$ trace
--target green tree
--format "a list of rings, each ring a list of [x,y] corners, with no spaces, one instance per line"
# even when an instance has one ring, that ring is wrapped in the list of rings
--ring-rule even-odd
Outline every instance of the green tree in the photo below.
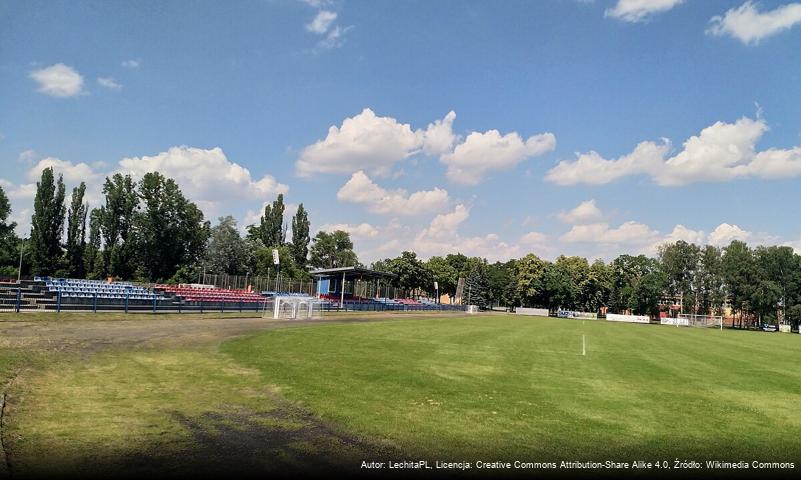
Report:
[[[486,309],[490,306],[489,299],[489,283],[487,277],[487,268],[484,262],[476,263],[465,279],[465,303],[471,305],[476,305],[482,309]]]
[[[146,173],[139,183],[138,195],[142,202],[142,210],[135,213],[134,221],[137,250],[139,254],[140,275],[151,281],[165,281],[174,276],[181,266],[197,264],[202,257],[209,235],[210,226],[197,206],[185,198],[175,181],[156,172]]]
[[[254,258],[255,266],[253,271],[260,276],[268,276],[274,279],[279,272],[282,280],[297,280],[310,281],[311,277],[307,270],[296,265],[292,246],[288,244],[277,247],[266,247],[258,241],[254,254]],[[274,248],[278,249],[280,268],[273,263],[272,249]]]
[[[301,202],[296,213],[293,217],[291,226],[292,230],[292,254],[295,264],[300,268],[305,268],[309,251],[308,247],[310,242],[310,224],[307,212]]]
[[[359,265],[358,259],[353,249],[353,244],[348,233],[344,231],[338,230],[331,233],[320,231],[315,237],[310,250],[309,265],[315,268],[334,268]]]
[[[720,248],[708,245],[701,250],[696,280],[697,290],[696,313],[707,315],[710,314],[721,314],[726,295],[722,269],[722,254]]]
[[[267,247],[276,247],[285,244],[285,232],[283,222],[283,218],[285,207],[283,200],[283,194],[279,194],[276,200],[265,206],[259,225],[248,227],[248,234],[251,239],[259,239]]]
[[[136,250],[132,230],[135,215],[137,211],[139,200],[136,190],[136,185],[131,176],[118,173],[106,179],[103,188],[103,192],[105,196],[105,205],[100,209],[101,227],[104,243],[104,264],[102,270],[109,275],[122,278],[131,278],[137,267],[135,260]]]
[[[621,255],[614,260],[610,265],[612,273],[612,290],[610,294],[610,310],[621,312],[629,310],[638,315],[646,315],[659,316],[659,302],[665,289],[666,279],[661,271],[659,262],[655,259],[641,255],[637,256]]]
[[[545,278],[545,287],[549,301],[549,308],[554,309],[558,308],[575,309],[582,307],[582,293],[588,280],[590,267],[586,259],[575,256],[568,257],[561,254],[553,264],[546,269]]]
[[[514,306],[515,300],[515,278],[516,260],[510,260],[506,262],[497,262],[487,265],[488,295],[488,299],[490,308],[494,306],[502,306],[509,307]]]
[[[546,296],[545,274],[550,264],[533,254],[528,254],[516,262],[516,297],[522,306],[527,307],[539,307],[548,306],[549,302]]]
[[[89,230],[88,241],[85,246],[84,255],[84,270],[88,278],[97,279],[103,278],[106,273],[104,270],[103,253],[101,249],[101,236],[102,212],[101,208],[94,208],[89,215]]]
[[[236,221],[231,215],[219,218],[219,223],[211,229],[209,242],[206,251],[206,270],[213,273],[223,273],[231,275],[244,275],[248,273],[255,273],[249,268],[253,263],[253,251],[239,233],[236,227]]]
[[[88,207],[83,201],[86,188],[85,182],[81,182],[79,186],[74,188],[72,192],[71,202],[67,217],[66,259],[68,275],[77,278],[84,278],[86,274],[84,258],[84,254],[86,245],[86,219]]]
[[[698,292],[695,283],[699,267],[700,253],[700,247],[680,240],[674,243],[662,245],[659,249],[658,257],[666,280],[666,290],[668,294],[676,298],[682,306],[682,314],[685,310],[685,305],[698,305]]]
[[[425,263],[432,276],[432,280],[438,282],[439,290],[440,294],[448,294],[452,299],[455,295],[459,276],[458,272],[444,257],[438,256],[433,256]]]
[[[0,271],[9,275],[16,271],[20,245],[20,241],[15,233],[16,223],[8,221],[12,211],[10,203],[2,187],[0,185]]]
[[[56,182],[52,167],[43,170],[37,186],[34,203],[34,211],[31,221],[32,226],[30,240],[32,271],[40,275],[51,275],[59,270],[62,256],[61,241],[64,227],[65,207],[65,188],[61,174]]]
[[[724,250],[721,263],[721,268],[730,301],[732,312],[738,316],[740,327],[744,326],[747,314],[751,312],[750,304],[755,291],[756,279],[753,252],[743,241],[733,240]]]
[[[612,289],[612,276],[610,268],[601,259],[597,259],[589,268],[587,279],[581,294],[583,309],[590,312],[599,312],[601,307],[608,306],[610,294]]]
[[[389,259],[384,262],[384,270],[397,275],[393,282],[394,286],[409,291],[419,289],[429,292],[433,292],[433,275],[424,262],[418,259],[416,253],[409,251],[405,251],[398,257],[393,259]]]
[[[785,246],[759,246],[753,252],[758,281],[751,302],[755,312],[759,317],[761,321],[777,321],[779,316],[777,312],[781,311],[781,317],[785,317],[788,303],[792,303],[797,294],[799,288],[798,281],[799,264],[792,248]]]

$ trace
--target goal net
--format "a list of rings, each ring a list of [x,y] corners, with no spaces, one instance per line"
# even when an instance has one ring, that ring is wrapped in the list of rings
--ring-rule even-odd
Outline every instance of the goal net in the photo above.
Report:
[[[279,296],[274,298],[272,311],[265,310],[264,317],[271,316],[276,319],[301,319],[320,318],[322,315],[322,302],[316,298],[299,296]]]
[[[722,328],[723,317],[721,316],[690,314],[680,314],[676,317],[680,325],[698,327]]]

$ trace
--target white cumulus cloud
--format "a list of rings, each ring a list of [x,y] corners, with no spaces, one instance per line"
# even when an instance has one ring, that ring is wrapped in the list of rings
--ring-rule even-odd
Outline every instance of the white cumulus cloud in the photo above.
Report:
[[[421,152],[430,156],[439,156],[440,161],[447,166],[447,176],[451,181],[467,185],[474,185],[480,182],[487,173],[511,169],[527,158],[540,155],[555,148],[556,140],[554,134],[546,133],[532,136],[524,140],[516,131],[502,136],[497,130],[471,133],[463,140],[452,131],[456,113],[451,110],[443,119],[432,122],[424,129],[414,129],[408,124],[401,123],[394,118],[377,116],[371,109],[365,108],[362,112],[343,121],[341,127],[331,126],[326,137],[302,149],[296,164],[297,175],[306,177],[321,173],[351,173],[361,170],[377,176],[388,176],[397,163]]]
[[[518,245],[505,242],[496,234],[492,233],[482,236],[465,237],[460,234],[458,228],[469,218],[469,208],[460,203],[450,212],[438,215],[433,219],[428,227],[419,232],[411,242],[402,245],[410,245],[423,259],[435,255],[443,255],[447,253],[459,252],[469,256],[478,256],[486,258],[491,261],[508,259],[519,255],[521,251]]]
[[[604,159],[601,155],[594,151],[577,155],[576,161],[562,161],[545,175],[547,180],[560,185],[591,184],[605,184],[624,176],[654,172],[659,169],[664,157],[670,148],[668,143],[658,144],[651,142],[641,142],[631,153],[612,160]]]
[[[209,217],[222,213],[220,209],[221,205],[229,204],[238,200],[265,200],[288,191],[288,186],[278,182],[272,175],[266,175],[259,179],[254,179],[248,169],[229,160],[221,148],[206,149],[183,146],[177,146],[153,156],[124,158],[119,162],[120,170],[140,179],[145,173],[157,171],[166,176],[175,179],[186,196],[196,202],[204,209]]]
[[[604,222],[589,224],[575,225],[567,232],[560,237],[562,241],[570,243],[588,243],[611,244],[629,246],[641,246],[653,244],[659,240],[659,232],[646,225],[635,221],[628,221],[614,228]]]
[[[108,89],[113,90],[121,90],[123,86],[119,83],[112,77],[97,77],[97,83],[101,86]]]
[[[661,144],[642,142],[630,154],[611,160],[605,159],[595,152],[579,154],[575,161],[562,161],[545,175],[547,180],[560,185],[591,184],[606,184],[622,177],[642,174],[650,176],[655,183],[662,186],[680,186],[695,182],[719,182],[742,178],[759,178],[768,179],[792,177],[801,175],[801,148],[757,150],[756,145],[768,127],[764,120],[744,117],[733,123],[717,122],[684,142],[682,150],[669,159],[670,143],[666,140]]]
[[[320,10],[311,22],[304,27],[309,31],[321,35],[326,33],[338,16],[336,12],[325,10]]]
[[[736,225],[731,225],[727,223],[722,223],[709,234],[708,243],[714,246],[725,246],[734,240],[747,241],[752,237],[752,233],[743,229]]]
[[[705,243],[706,236],[704,232],[700,230],[693,230],[684,226],[685,225],[678,224],[674,228],[663,240],[662,243],[674,243],[678,241],[683,241],[700,245]]]
[[[320,173],[352,173],[359,170],[364,170],[380,176],[387,176],[396,163],[415,153],[421,146],[421,136],[412,130],[409,124],[403,124],[390,117],[379,117],[370,108],[365,108],[362,112],[343,121],[340,127],[334,126],[330,127],[326,138],[304,148],[296,163],[296,169],[299,176],[306,177]]]
[[[707,30],[708,34],[719,36],[728,35],[737,39],[747,45],[757,44],[761,40],[786,30],[801,22],[801,3],[792,3],[776,7],[772,10],[761,12],[753,2],[748,1],[740,6],[726,11],[723,15],[713,17]]]
[[[450,111],[443,120],[438,120],[428,125],[423,138],[423,151],[427,154],[433,156],[443,155],[451,151],[455,142],[457,141],[457,137],[453,131],[453,123],[456,117],[455,111]]]
[[[374,183],[363,171],[358,171],[352,175],[350,179],[337,193],[337,198],[342,201],[365,205],[369,211],[382,214],[405,215],[414,215],[430,213],[440,211],[447,207],[449,202],[448,191],[436,187],[432,190],[419,191],[409,194],[404,189],[387,190]]]
[[[641,22],[649,20],[654,14],[666,12],[685,1],[683,0],[618,0],[614,7],[605,10],[605,16],[614,18],[628,22]]]
[[[73,68],[62,63],[58,63],[48,67],[32,71],[29,76],[39,85],[38,91],[44,94],[55,97],[70,97],[78,95],[82,92],[84,80],[82,76]]]
[[[558,218],[565,223],[572,224],[584,224],[596,222],[602,219],[603,215],[601,211],[596,205],[596,201],[593,199],[583,202],[573,209],[567,212],[561,212],[558,214]]]
[[[470,133],[463,142],[457,145],[451,153],[447,153],[441,156],[440,161],[447,166],[446,174],[449,180],[459,184],[468,185],[477,185],[489,172],[509,170],[527,158],[540,155],[554,149],[556,145],[556,140],[554,134],[546,133],[532,136],[525,140],[516,132],[503,135],[497,130],[490,130],[483,133],[475,132]]]
[[[379,230],[375,227],[367,223],[355,224],[347,224],[342,223],[338,224],[326,224],[321,226],[320,230],[327,232],[333,232],[339,230],[347,232],[355,239],[367,238],[371,238],[375,237],[379,234]]]

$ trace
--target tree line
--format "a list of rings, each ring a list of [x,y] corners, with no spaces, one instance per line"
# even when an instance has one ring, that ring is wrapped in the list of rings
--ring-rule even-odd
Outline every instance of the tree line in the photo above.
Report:
[[[608,263],[598,259],[591,263],[584,257],[561,255],[552,262],[531,254],[504,262],[489,263],[485,259],[457,254],[431,257],[427,262],[419,260],[414,252],[403,252],[399,257],[375,262],[373,268],[396,273],[396,285],[405,289],[432,292],[434,280],[438,282],[440,293],[455,296],[458,278],[465,278],[463,299],[484,308],[525,306],[547,308],[552,311],[563,309],[596,312],[606,309],[611,312],[656,316],[672,307],[677,313],[732,316],[738,326],[745,327],[763,323],[787,322],[797,326],[801,318],[801,258],[789,246],[759,246],[752,248],[742,241],[735,240],[725,247],[701,246],[683,241],[661,245],[656,258],[623,254]]]
[[[310,269],[361,265],[347,231],[319,232],[311,239],[308,212],[301,203],[290,221],[286,222],[283,194],[265,206],[258,223],[247,227],[243,236],[232,216],[220,217],[213,227],[198,206],[184,196],[176,182],[154,171],[137,180],[119,173],[104,179],[102,204],[90,210],[83,181],[72,189],[69,200],[63,177],[46,168],[37,183],[29,239],[17,238],[9,200],[0,186],[0,275],[16,275],[21,253],[24,274],[87,278],[113,278],[158,282],[194,282],[204,273],[262,276],[274,272],[272,249],[278,249],[282,275],[296,280],[310,280]],[[482,258],[453,253],[422,260],[412,251],[404,251],[397,257],[374,261],[371,268],[396,274],[392,286],[433,296],[435,281],[441,293],[455,298],[460,277],[464,282],[463,299],[484,308],[525,306],[590,311],[630,312],[634,314],[657,315],[669,304],[677,305],[682,313],[723,314],[726,309],[742,326],[785,319],[797,325],[801,317],[801,258],[789,246],[750,246],[737,240],[724,247],[701,246],[681,241],[660,246],[656,257],[622,254],[610,262],[563,255],[550,262],[532,254],[504,262],[491,263]]]
[[[25,275],[31,275],[99,279],[109,277],[150,282],[195,282],[203,272],[259,276],[275,272],[271,250],[278,249],[282,275],[295,279],[310,279],[308,268],[352,265],[358,262],[351,239],[346,232],[319,232],[312,240],[309,235],[310,224],[306,210],[301,203],[288,226],[284,221],[285,206],[282,195],[266,206],[258,224],[247,226],[247,234],[241,235],[233,216],[220,217],[214,227],[195,203],[186,198],[175,181],[157,172],[148,173],[136,182],[131,176],[118,173],[105,179],[102,190],[102,204],[91,209],[85,199],[87,185],[83,182],[73,188],[68,202],[63,176],[56,176],[53,168],[45,168],[37,182],[29,239],[20,238],[15,234],[16,223],[10,222],[11,206],[5,193],[0,186],[0,275],[11,276],[18,273],[20,259]],[[286,236],[291,227],[291,240]]]

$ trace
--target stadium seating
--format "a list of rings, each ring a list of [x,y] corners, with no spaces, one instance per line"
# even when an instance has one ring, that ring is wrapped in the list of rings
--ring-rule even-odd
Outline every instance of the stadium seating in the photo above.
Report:
[[[178,285],[168,285],[163,284],[155,286],[156,288],[167,293],[183,298],[186,302],[236,302],[251,303],[262,302],[266,299],[262,294],[245,290],[241,290],[214,288],[200,288]]]
[[[59,295],[63,298],[85,298],[143,300],[149,301],[166,299],[163,295],[158,294],[147,288],[134,285],[129,282],[110,282],[99,280],[69,279],[60,278],[54,279],[47,277],[36,277],[33,281],[44,282],[47,291]]]

